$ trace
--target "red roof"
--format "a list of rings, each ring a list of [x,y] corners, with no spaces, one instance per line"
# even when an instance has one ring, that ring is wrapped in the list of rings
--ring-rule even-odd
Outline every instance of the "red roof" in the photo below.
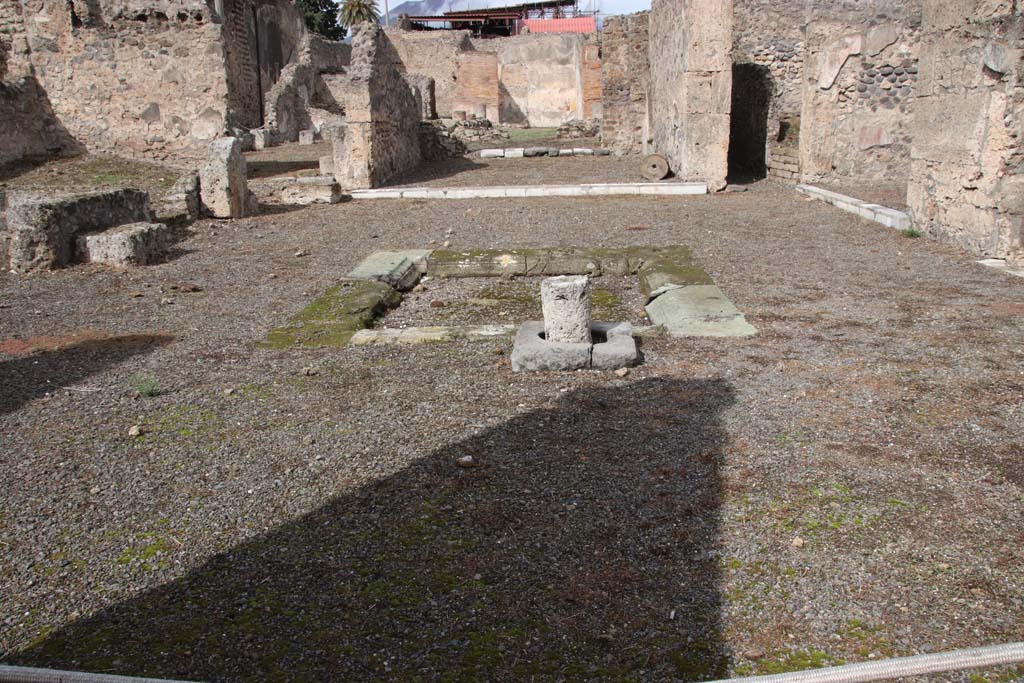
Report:
[[[597,29],[595,17],[584,17],[553,19],[523,19],[520,31],[527,28],[532,33],[556,32],[573,33],[595,33]]]

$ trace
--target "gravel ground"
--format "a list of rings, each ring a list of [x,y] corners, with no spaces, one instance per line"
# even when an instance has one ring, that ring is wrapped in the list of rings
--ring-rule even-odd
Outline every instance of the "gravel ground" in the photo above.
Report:
[[[429,186],[444,187],[563,184],[625,182],[648,182],[640,175],[640,156],[535,157],[531,158],[487,159],[471,156],[429,163],[389,181],[388,186]]]
[[[679,680],[788,669],[1024,639],[1024,347],[1024,281],[983,268],[956,249],[889,230],[763,182],[745,192],[704,197],[352,202],[219,223],[201,222],[164,264],[122,272],[87,265],[33,277],[0,276],[0,520],[0,650],[8,663],[214,681],[325,680],[454,681]],[[454,247],[686,245],[761,333],[752,339],[643,339],[644,364],[622,379],[610,373],[512,374],[505,342],[264,351],[253,345],[374,250],[425,247],[452,226]],[[1020,680],[1022,673],[985,672],[970,682]],[[474,455],[476,468],[456,467],[463,455]],[[959,673],[931,681],[968,681]]]
[[[390,311],[380,322],[380,327],[397,328],[412,326],[447,325],[516,324],[529,320],[542,320],[540,297],[540,277],[527,277],[508,280],[497,278],[469,278],[429,279],[406,295],[401,306]],[[630,322],[636,325],[650,325],[644,310],[645,298],[640,290],[637,278],[607,275],[591,278],[591,298],[592,320],[604,322]]]
[[[47,162],[43,164],[36,162],[9,164],[0,167],[0,192],[7,190],[53,192],[81,192],[130,186],[149,192],[154,199],[163,195],[185,170],[168,166],[99,155],[83,155],[77,157]]]

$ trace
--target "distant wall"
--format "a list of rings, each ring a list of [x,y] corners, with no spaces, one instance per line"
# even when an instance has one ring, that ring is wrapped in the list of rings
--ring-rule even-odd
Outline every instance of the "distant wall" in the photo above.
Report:
[[[402,72],[434,78],[435,88],[435,105],[438,116],[445,118],[450,117],[453,107],[453,103],[460,86],[458,79],[460,53],[472,49],[469,38],[470,31],[405,31],[393,28],[385,30],[399,60],[399,67]]]
[[[499,88],[501,96],[500,113],[502,123],[527,123],[536,127],[556,127],[566,121],[584,117],[583,53],[585,48],[583,35],[570,33],[538,33],[488,41],[497,48]]]
[[[1024,18],[1005,3],[997,5],[976,0],[926,0],[923,23],[924,42],[913,122],[914,134],[908,200],[915,226],[931,236],[960,245],[978,254],[1024,261],[1024,146]]]
[[[489,118],[496,123],[528,123],[533,126],[552,127],[574,118],[597,117],[601,115],[600,75],[601,69],[600,49],[595,37],[578,34],[529,34],[508,38],[471,39],[468,31],[406,31],[395,28],[385,31],[393,46],[399,71],[434,78],[436,111],[440,117],[450,117],[456,109]]]
[[[498,55],[494,52],[467,51],[458,53],[457,66],[457,79],[451,103],[452,111],[461,110],[471,114],[481,114],[494,122],[500,122],[500,99]]]
[[[651,72],[649,93],[652,149],[665,156],[676,175],[685,179],[706,181],[713,191],[725,187],[728,168],[727,157],[729,143],[732,75],[733,13],[732,0],[654,0],[650,14],[650,58]]]
[[[644,151],[648,135],[647,108],[647,91],[649,86],[650,70],[648,58],[649,36],[649,13],[643,12],[637,14],[609,17],[605,19],[602,35],[602,144],[616,152],[627,154],[638,154]]]

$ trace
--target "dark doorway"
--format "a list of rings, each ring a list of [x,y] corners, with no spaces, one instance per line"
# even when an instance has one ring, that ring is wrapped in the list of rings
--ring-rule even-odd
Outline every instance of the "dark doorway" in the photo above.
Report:
[[[750,181],[766,177],[766,155],[768,113],[773,90],[771,74],[767,66],[746,63],[733,65],[732,106],[730,128],[730,143],[728,155],[728,178],[730,182]]]

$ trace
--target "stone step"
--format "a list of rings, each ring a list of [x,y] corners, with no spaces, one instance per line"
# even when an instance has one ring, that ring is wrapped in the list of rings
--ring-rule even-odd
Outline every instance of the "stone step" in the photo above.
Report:
[[[79,259],[88,263],[101,263],[117,266],[145,265],[153,262],[164,253],[172,237],[172,232],[167,225],[160,223],[132,223],[106,229],[101,232],[83,233],[76,236],[76,252]]]

